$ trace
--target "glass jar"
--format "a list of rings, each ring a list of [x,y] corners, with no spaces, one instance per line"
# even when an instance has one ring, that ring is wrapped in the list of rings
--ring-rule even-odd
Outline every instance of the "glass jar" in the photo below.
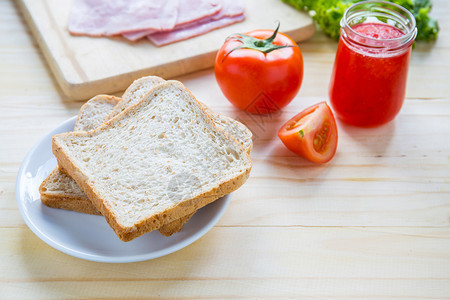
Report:
[[[354,4],[347,9],[341,21],[341,33],[330,84],[329,91],[330,102],[337,116],[348,124],[365,127],[371,127],[384,124],[394,119],[400,110],[404,101],[410,53],[412,45],[417,34],[415,18],[410,12],[398,5],[383,1],[365,1]]]

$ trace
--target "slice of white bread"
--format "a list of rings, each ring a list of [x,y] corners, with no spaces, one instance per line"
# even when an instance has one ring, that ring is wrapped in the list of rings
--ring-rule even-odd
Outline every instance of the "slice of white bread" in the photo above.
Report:
[[[138,102],[95,130],[87,132],[73,132],[54,135],[52,147],[59,164],[80,186],[104,217],[122,241],[129,241],[145,233],[159,228],[164,224],[188,215],[218,198],[239,188],[249,176],[252,162],[242,146],[233,138],[217,127],[195,98],[180,82],[169,81],[155,87]]]
[[[86,195],[72,178],[63,173],[59,168],[56,168],[42,183],[39,189],[42,203],[50,207],[71,210],[84,213],[101,215]],[[74,129],[76,131],[87,131],[92,130],[99,126],[109,117],[116,114],[112,111],[122,100],[116,97],[103,95],[98,95],[88,101],[81,107]],[[213,119],[217,126],[227,132],[243,145],[249,154],[252,147],[252,136],[251,132],[245,125],[230,118],[214,112],[210,109],[206,105],[202,104],[204,108]],[[189,220],[190,216],[186,216],[170,223],[163,225],[159,230],[163,235],[168,236],[180,231],[185,223]],[[149,90],[154,82],[159,83],[164,81],[153,80],[150,76],[138,80],[131,86],[136,93],[142,94],[142,90]]]

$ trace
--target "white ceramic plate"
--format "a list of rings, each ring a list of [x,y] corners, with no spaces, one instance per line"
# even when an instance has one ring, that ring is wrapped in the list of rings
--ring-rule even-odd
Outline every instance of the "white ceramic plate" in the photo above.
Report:
[[[41,141],[37,143],[24,159],[18,174],[16,184],[16,199],[23,218],[30,229],[45,242],[56,249],[73,256],[92,261],[116,263],[133,262],[147,260],[163,256],[183,248],[200,238],[213,227],[225,211],[231,199],[231,195],[225,196],[199,210],[185,225],[181,231],[170,237],[163,236],[157,231],[150,232],[129,242],[123,242],[118,238],[102,216],[89,215],[60,209],[49,208],[41,203],[38,189],[41,183],[56,166],[56,161],[51,150],[51,137],[55,134],[73,130],[76,117],[66,121],[44,137]]]

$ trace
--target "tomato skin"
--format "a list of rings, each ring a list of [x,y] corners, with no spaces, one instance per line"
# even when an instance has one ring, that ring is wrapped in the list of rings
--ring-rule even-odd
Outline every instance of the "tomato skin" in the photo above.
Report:
[[[321,102],[306,109],[301,112],[285,123],[278,131],[278,136],[286,147],[293,152],[315,163],[326,163],[332,159],[336,152],[338,140],[338,134],[336,122],[333,114],[326,102]]]
[[[303,77],[303,58],[300,49],[294,41],[285,34],[278,32],[273,42],[276,45],[288,45],[295,46],[278,49],[267,53],[252,49],[237,49],[226,55],[231,50],[243,44],[239,41],[234,39],[227,39],[218,52],[215,63],[215,76],[219,86],[227,99],[235,106],[250,113],[262,114],[274,112],[284,107],[292,101],[299,91]],[[260,39],[266,39],[275,32],[272,30],[255,30],[245,34]]]

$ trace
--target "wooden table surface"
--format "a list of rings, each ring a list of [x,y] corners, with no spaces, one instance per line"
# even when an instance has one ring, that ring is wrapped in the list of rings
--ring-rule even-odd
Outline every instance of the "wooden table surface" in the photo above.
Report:
[[[291,298],[382,299],[389,298],[450,299],[450,17],[450,3],[444,0],[434,1],[433,15],[440,21],[441,31],[436,44],[418,44],[411,57],[407,96],[403,109],[395,121],[376,129],[359,129],[339,123],[339,147],[335,157],[328,165],[315,165],[295,156],[285,149],[276,137],[276,131],[286,120],[307,106],[327,99],[327,89],[337,44],[318,31],[311,40],[301,44],[305,62],[305,77],[300,93],[286,109],[269,117],[257,118],[235,110],[223,97],[215,81],[212,70],[206,70],[178,78],[201,100],[220,112],[242,120],[254,131],[256,137],[252,157],[254,164],[250,178],[244,186],[234,193],[230,206],[215,227],[199,240],[179,251],[161,258],[137,263],[113,264],[90,262],[61,253],[40,240],[26,225],[19,212],[15,196],[15,183],[17,172],[27,152],[49,131],[76,114],[82,103],[70,101],[61,92],[14,2],[3,0],[0,4],[0,235],[0,299],[52,299],[171,298]]]

